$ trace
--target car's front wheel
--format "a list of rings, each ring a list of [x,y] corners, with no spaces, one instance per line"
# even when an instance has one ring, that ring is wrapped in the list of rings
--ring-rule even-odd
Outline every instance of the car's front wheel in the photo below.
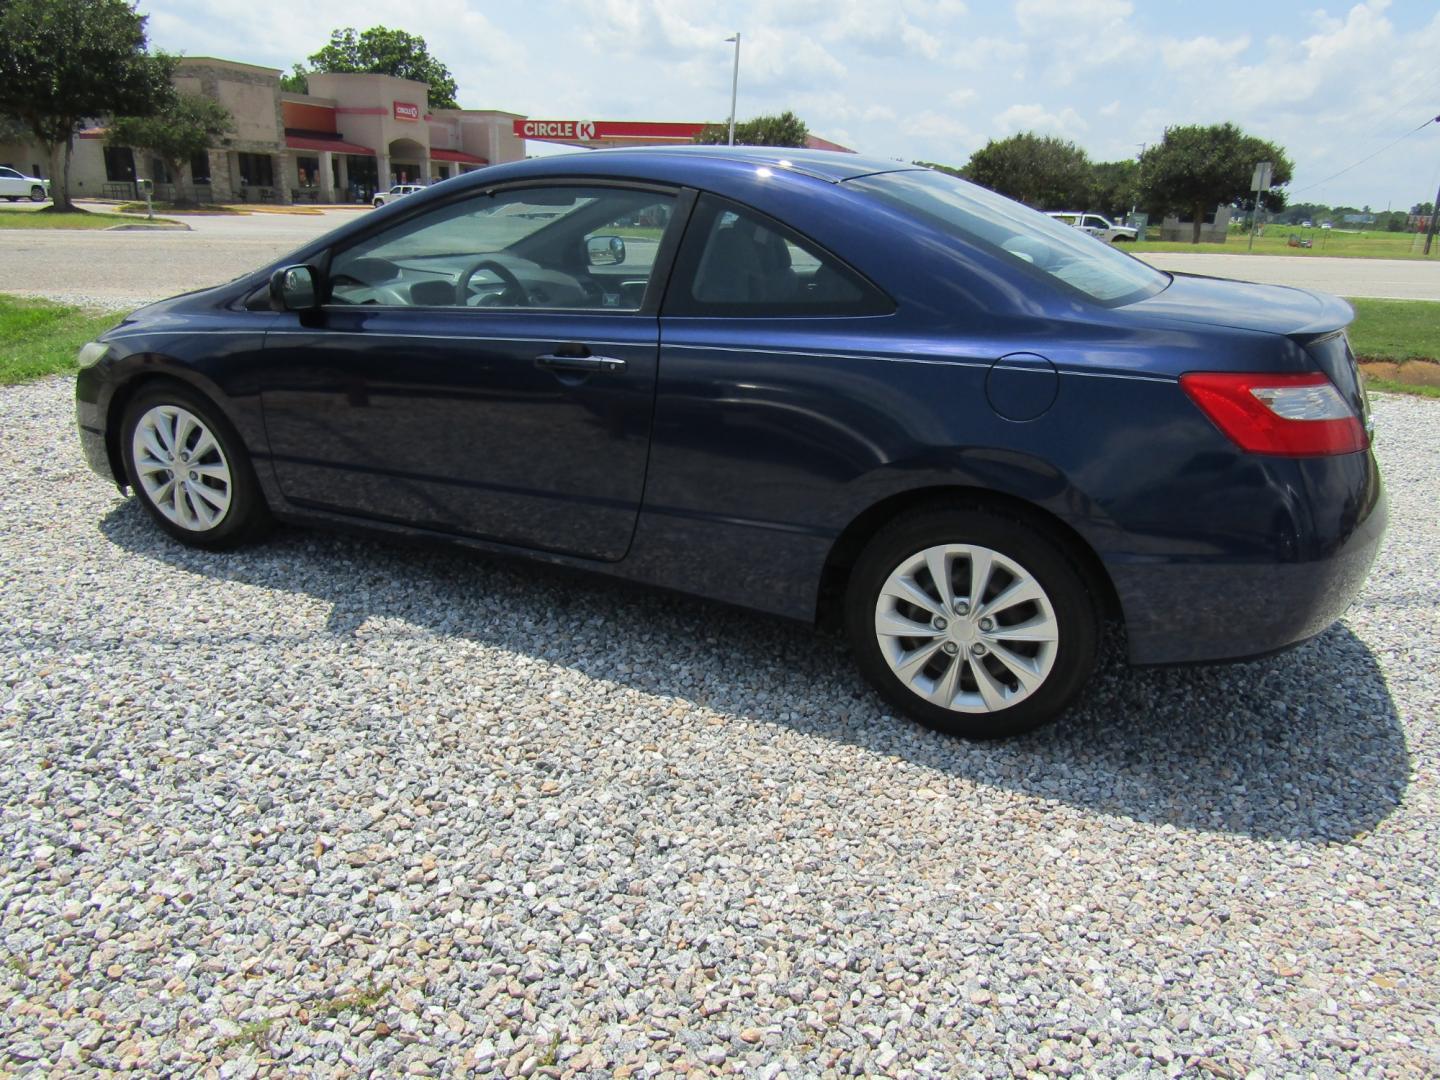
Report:
[[[1098,608],[1083,573],[1064,545],[1024,520],[984,507],[922,510],[894,520],[873,537],[853,568],[846,600],[847,633],[859,667],[889,702],[933,729],[969,738],[994,738],[1018,734],[1053,720],[1075,699],[1094,666],[1100,631]]]
[[[43,186],[39,185],[33,185],[30,191],[30,200],[33,202],[42,202],[46,200],[46,195]]]
[[[127,406],[122,424],[121,443],[127,475],[146,510],[168,534],[189,545],[212,548],[231,547],[255,536],[269,521],[268,511],[253,470],[237,432],[217,410],[201,396],[178,385],[164,384],[142,390]]]

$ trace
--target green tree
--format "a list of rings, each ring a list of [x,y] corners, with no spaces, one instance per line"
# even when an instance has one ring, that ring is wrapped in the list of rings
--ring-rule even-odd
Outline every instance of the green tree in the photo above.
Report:
[[[762,115],[737,124],[735,130],[735,145],[803,147],[808,136],[808,126],[791,111],[787,110],[779,114]],[[693,141],[700,144],[722,145],[727,143],[729,131],[727,124],[707,124]]]
[[[308,78],[309,72],[299,64],[295,64],[289,74],[283,74],[280,78],[280,86],[283,91],[302,94],[308,94]]]
[[[1254,204],[1250,185],[1255,165],[1263,160],[1273,162],[1272,187],[1282,187],[1291,180],[1292,164],[1280,146],[1248,135],[1232,123],[1206,126],[1196,125],[1169,127],[1162,141],[1144,152],[1140,160],[1141,196],[1154,213],[1189,213],[1193,222],[1192,243],[1198,243],[1206,211],[1218,205]],[[1261,203],[1272,210],[1284,209],[1284,192],[1272,191]]]
[[[1332,211],[1328,205],[1311,203],[1287,204],[1285,209],[1277,215],[1277,221],[1282,224],[1298,224],[1304,221],[1315,222],[1330,215]]]
[[[1070,141],[1028,132],[993,141],[973,154],[962,171],[964,178],[1041,210],[1084,209],[1090,193],[1092,177],[1091,165],[1085,152]]]
[[[68,188],[73,137],[87,118],[121,113],[143,115],[153,112],[171,93],[169,78],[175,62],[171,57],[148,54],[145,21],[126,0],[3,0],[0,4],[0,111],[19,119],[45,149],[50,163],[53,210],[73,210]]]
[[[31,130],[27,124],[15,117],[0,113],[0,144],[27,142],[32,136]]]
[[[938,163],[917,160],[911,163],[919,167],[926,168],[953,176],[959,178],[964,178],[964,173],[962,169]]]
[[[1139,200],[1139,165],[1133,159],[1111,162],[1096,162],[1092,168],[1091,191],[1087,204],[1076,208],[1093,210],[1111,217],[1117,217],[1128,213]]]
[[[429,84],[428,102],[431,108],[457,108],[457,84],[448,67],[430,55],[424,38],[405,31],[376,26],[359,33],[353,28],[333,30],[327,45],[307,58],[311,66],[308,72],[297,64],[290,75],[282,77],[282,88],[307,93],[309,73],[369,73],[384,74]]]
[[[228,135],[233,129],[233,118],[226,108],[210,98],[200,94],[178,93],[173,95],[160,111],[151,116],[126,116],[114,118],[110,123],[107,139],[112,145],[125,146],[148,151],[164,162],[174,182],[176,203],[182,205],[192,203],[183,184],[184,166],[196,155],[204,152]]]

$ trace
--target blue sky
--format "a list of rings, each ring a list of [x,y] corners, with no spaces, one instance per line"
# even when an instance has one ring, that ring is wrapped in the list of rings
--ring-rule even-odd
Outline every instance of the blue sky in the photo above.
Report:
[[[458,78],[461,105],[564,119],[722,120],[728,115],[732,52],[724,37],[743,31],[739,116],[791,108],[818,134],[873,155],[961,164],[988,139],[1029,129],[1072,139],[1099,161],[1133,156],[1170,124],[1232,121],[1285,147],[1297,166],[1290,200],[1403,208],[1433,197],[1440,178],[1440,124],[1433,124],[1337,178],[1328,179],[1440,112],[1440,6],[1432,0],[1370,0],[1360,3],[1212,0],[781,0],[754,3],[693,0],[593,0],[500,5],[458,0],[397,4],[392,0],[141,0],[154,44],[169,50],[287,68],[324,44],[332,27],[386,25],[420,34]]]

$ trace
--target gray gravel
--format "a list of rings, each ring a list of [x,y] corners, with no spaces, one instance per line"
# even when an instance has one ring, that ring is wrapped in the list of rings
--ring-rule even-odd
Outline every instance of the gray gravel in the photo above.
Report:
[[[0,1011],[0,1072],[40,1075],[133,1067],[154,1074],[677,1076],[1416,1076],[1440,1072],[1436,584],[1440,404],[1390,397],[1375,402],[1395,521],[1367,594],[1342,624],[1293,654],[1241,667],[1135,673],[1112,665],[1078,713],[1048,732],[999,746],[964,745],[885,716],[836,643],[798,627],[539,568],[295,529],[243,553],[204,555],[175,546],[82,465],[73,435],[69,383],[58,379],[0,392]]]

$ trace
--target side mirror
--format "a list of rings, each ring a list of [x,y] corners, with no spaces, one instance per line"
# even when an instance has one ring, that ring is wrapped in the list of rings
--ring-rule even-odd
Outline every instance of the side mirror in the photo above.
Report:
[[[587,242],[587,251],[589,266],[616,265],[623,263],[626,258],[626,249],[624,241],[621,237],[612,235],[591,236]]]
[[[313,267],[306,265],[295,265],[278,269],[271,275],[269,289],[271,309],[277,311],[301,311],[317,309],[320,305],[320,291],[318,287],[318,274]]]

